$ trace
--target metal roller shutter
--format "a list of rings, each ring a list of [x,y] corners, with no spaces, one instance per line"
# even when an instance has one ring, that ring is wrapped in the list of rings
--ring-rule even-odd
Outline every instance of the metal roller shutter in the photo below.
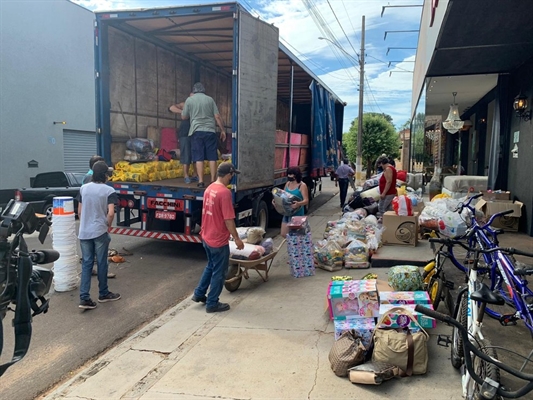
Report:
[[[65,172],[76,172],[85,173],[89,168],[89,159],[96,154],[96,136],[95,132],[85,132],[64,130],[63,140],[64,156],[64,168]]]

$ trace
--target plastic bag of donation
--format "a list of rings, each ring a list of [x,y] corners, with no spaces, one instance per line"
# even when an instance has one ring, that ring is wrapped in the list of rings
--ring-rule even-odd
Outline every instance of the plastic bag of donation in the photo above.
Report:
[[[154,146],[154,144],[152,140],[141,138],[137,138],[133,139],[129,139],[126,143],[126,146],[129,150],[134,151],[138,153],[143,153],[148,152],[153,150]]]
[[[265,254],[265,250],[262,246],[245,243],[243,250],[238,250],[236,245],[234,241],[230,241],[229,244],[230,250],[230,254],[231,258],[235,259],[248,260],[255,260],[260,258]]]
[[[397,215],[402,216],[411,216],[413,215],[412,204],[411,200],[408,196],[404,195],[400,195],[395,197],[392,202],[393,208]]]
[[[293,216],[299,211],[301,207],[294,209],[292,207],[292,202],[301,202],[303,199],[278,188],[274,188],[272,191],[274,203],[274,207],[279,214],[286,216]]]
[[[460,236],[465,234],[467,230],[467,225],[464,219],[458,212],[447,211],[441,215],[438,220],[438,225],[440,233],[446,236],[451,237],[455,237]]]

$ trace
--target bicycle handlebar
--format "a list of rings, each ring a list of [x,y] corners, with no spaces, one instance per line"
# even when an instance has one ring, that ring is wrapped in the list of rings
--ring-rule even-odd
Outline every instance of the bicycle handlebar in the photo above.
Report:
[[[447,238],[430,238],[429,242],[435,243],[439,243],[447,246],[451,246],[458,245],[468,251],[472,252],[476,252],[484,254],[487,254],[499,251],[511,255],[519,255],[527,257],[533,257],[533,253],[530,253],[510,247],[496,247],[488,249],[472,248],[466,245],[463,241],[455,239]]]
[[[470,342],[468,331],[465,327],[452,317],[430,309],[418,303],[415,307],[415,311],[438,320],[452,325],[458,328],[463,340],[465,363],[467,369],[471,377],[480,385],[484,384],[484,380],[476,372],[473,367],[471,353],[487,362],[492,364],[501,369],[522,380],[530,381],[516,391],[509,391],[501,386],[497,388],[497,394],[506,398],[519,398],[533,390],[533,374],[528,374],[513,368],[497,360],[490,357],[478,349],[475,345]]]

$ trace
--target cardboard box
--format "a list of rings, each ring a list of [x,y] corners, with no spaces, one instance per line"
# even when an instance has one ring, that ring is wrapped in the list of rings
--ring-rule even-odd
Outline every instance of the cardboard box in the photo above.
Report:
[[[408,304],[400,306],[409,310],[409,311],[416,319],[422,328],[436,328],[436,321],[432,318],[424,315],[415,311],[415,304]],[[393,312],[384,319],[383,324],[379,327],[398,328],[403,327],[403,321],[398,319],[402,314],[397,314]],[[381,304],[379,312],[380,318],[392,308],[398,307],[398,305],[390,304]],[[409,328],[417,329],[418,325],[410,320]],[[428,303],[427,308],[433,309],[432,305]]]
[[[398,305],[413,304],[431,304],[431,301],[429,295],[426,291],[380,291],[379,294],[380,304],[394,304]]]
[[[343,320],[335,320],[334,323],[335,340],[338,340],[342,334],[347,331],[354,330],[360,335],[362,339],[362,344],[369,350],[372,340],[373,331],[375,327],[375,322],[374,318],[347,318]]]
[[[502,201],[496,201],[488,202],[481,198],[476,205],[475,208],[481,211],[485,214],[485,220],[488,221],[491,216],[497,213],[508,210],[513,210],[513,213],[508,215],[496,217],[491,225],[494,227],[503,229],[507,231],[518,231],[520,216],[521,218],[521,210],[523,203],[516,201],[514,202],[510,201],[506,202]]]
[[[488,202],[493,201],[502,201],[509,202],[511,199],[511,192],[507,191],[503,192],[504,191],[495,191],[497,192],[492,191],[490,192],[486,190],[481,190],[482,195],[483,193],[482,199],[483,199]]]
[[[351,281],[344,281],[343,284],[331,284],[328,289],[328,295],[330,315],[330,319],[345,319],[346,317],[363,318],[379,317],[379,303],[376,280],[353,280]]]
[[[418,217],[419,213],[415,212],[413,216],[399,216],[393,211],[387,211],[383,216],[383,226],[386,227],[382,235],[382,243],[385,245],[401,245],[416,246],[418,241]]]

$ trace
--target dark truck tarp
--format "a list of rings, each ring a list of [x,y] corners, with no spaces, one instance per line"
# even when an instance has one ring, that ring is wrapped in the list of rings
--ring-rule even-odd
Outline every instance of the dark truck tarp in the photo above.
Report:
[[[335,100],[331,93],[314,81],[309,85],[312,93],[312,115],[313,119],[312,140],[312,153],[311,166],[312,170],[327,168],[336,169],[338,165],[338,145],[336,129],[337,128],[335,112]]]

